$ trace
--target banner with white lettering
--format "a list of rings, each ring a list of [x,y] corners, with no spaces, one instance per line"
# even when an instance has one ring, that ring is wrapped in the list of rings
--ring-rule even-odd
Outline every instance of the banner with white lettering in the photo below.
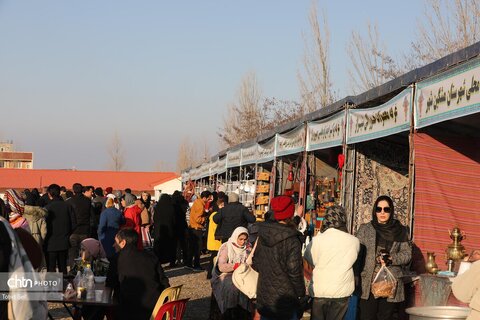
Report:
[[[258,147],[258,152],[257,163],[263,163],[271,161],[275,158],[275,154],[276,136],[267,142],[263,144],[259,144]]]
[[[229,151],[227,153],[227,168],[237,167],[240,166],[241,154],[241,149],[237,149],[239,150]]]
[[[310,151],[328,148],[342,145],[344,133],[345,129],[344,130],[345,112],[340,112],[332,116],[322,120],[309,122],[307,124],[307,143],[306,150]]]
[[[286,133],[281,134],[277,134],[277,143],[276,156],[281,156],[298,153],[304,151],[305,145],[305,129],[304,125],[302,125]]]
[[[258,153],[258,144],[255,144],[251,146],[246,148],[242,148],[241,151],[241,160],[240,164],[243,166],[244,165],[254,164],[256,161]]]
[[[218,160],[217,163],[217,174],[221,174],[225,172],[226,172],[226,166],[227,158],[226,156]]]
[[[444,121],[475,113],[480,112],[480,58],[473,61],[427,80],[418,83],[415,98],[415,128],[420,128]]]
[[[371,140],[410,130],[412,106],[412,94],[413,88],[409,87],[387,102],[379,106],[365,109],[348,109],[348,125],[346,142],[349,144]]]

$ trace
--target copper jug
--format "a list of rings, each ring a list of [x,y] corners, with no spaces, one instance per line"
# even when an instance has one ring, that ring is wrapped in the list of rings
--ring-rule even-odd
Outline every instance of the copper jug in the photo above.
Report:
[[[432,274],[436,274],[438,271],[438,266],[435,261],[435,253],[433,252],[427,252],[427,261],[425,265],[425,268],[428,273]]]

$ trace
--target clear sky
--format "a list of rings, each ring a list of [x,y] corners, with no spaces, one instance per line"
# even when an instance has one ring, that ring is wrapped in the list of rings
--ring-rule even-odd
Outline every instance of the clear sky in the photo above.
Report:
[[[212,154],[219,152],[217,133],[227,106],[234,99],[242,77],[249,71],[255,71],[265,97],[299,100],[297,75],[304,49],[302,32],[309,33],[308,16],[311,0],[177,1],[132,0],[30,1],[0,0],[0,140],[13,140],[18,151],[34,151],[34,168],[75,168],[83,170],[106,170],[109,162],[108,149],[115,132],[119,135],[125,151],[126,170],[153,171],[160,160],[168,164],[170,170],[175,169],[178,146],[182,138],[188,136],[197,144],[207,143]],[[331,73],[340,98],[352,94],[348,87],[346,47],[352,30],[366,31],[366,21],[376,22],[390,52],[395,56],[407,50],[415,35],[416,21],[423,11],[422,2],[414,0],[398,1],[319,1],[319,10],[326,9],[331,35]]]

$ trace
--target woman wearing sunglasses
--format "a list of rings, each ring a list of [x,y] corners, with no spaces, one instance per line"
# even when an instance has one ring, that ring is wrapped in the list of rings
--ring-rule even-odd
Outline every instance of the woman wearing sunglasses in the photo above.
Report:
[[[372,221],[361,225],[358,230],[356,235],[361,244],[360,256],[359,260],[361,273],[360,275],[362,292],[359,305],[360,309],[360,320],[373,320],[392,319],[394,313],[400,302],[404,301],[404,287],[401,280],[402,272],[402,268],[410,262],[412,253],[411,246],[409,242],[407,228],[394,218],[394,205],[392,199],[387,196],[383,195],[377,198],[373,207],[372,217]],[[376,300],[371,292],[371,283],[382,265],[387,265],[392,273],[398,281],[395,296],[392,298],[377,298]]]

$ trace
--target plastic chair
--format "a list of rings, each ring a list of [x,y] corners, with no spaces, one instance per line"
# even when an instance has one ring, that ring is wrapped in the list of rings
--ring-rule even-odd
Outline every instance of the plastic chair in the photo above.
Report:
[[[184,314],[186,309],[186,305],[189,300],[189,298],[185,299],[183,299],[174,301],[166,302],[166,303],[162,305],[155,318],[155,320],[171,319],[172,320],[182,320]]]
[[[151,316],[149,320],[154,320],[161,306],[167,301],[173,301],[178,300],[183,285],[179,285],[179,286],[170,287],[163,290],[158,299],[155,306]]]

